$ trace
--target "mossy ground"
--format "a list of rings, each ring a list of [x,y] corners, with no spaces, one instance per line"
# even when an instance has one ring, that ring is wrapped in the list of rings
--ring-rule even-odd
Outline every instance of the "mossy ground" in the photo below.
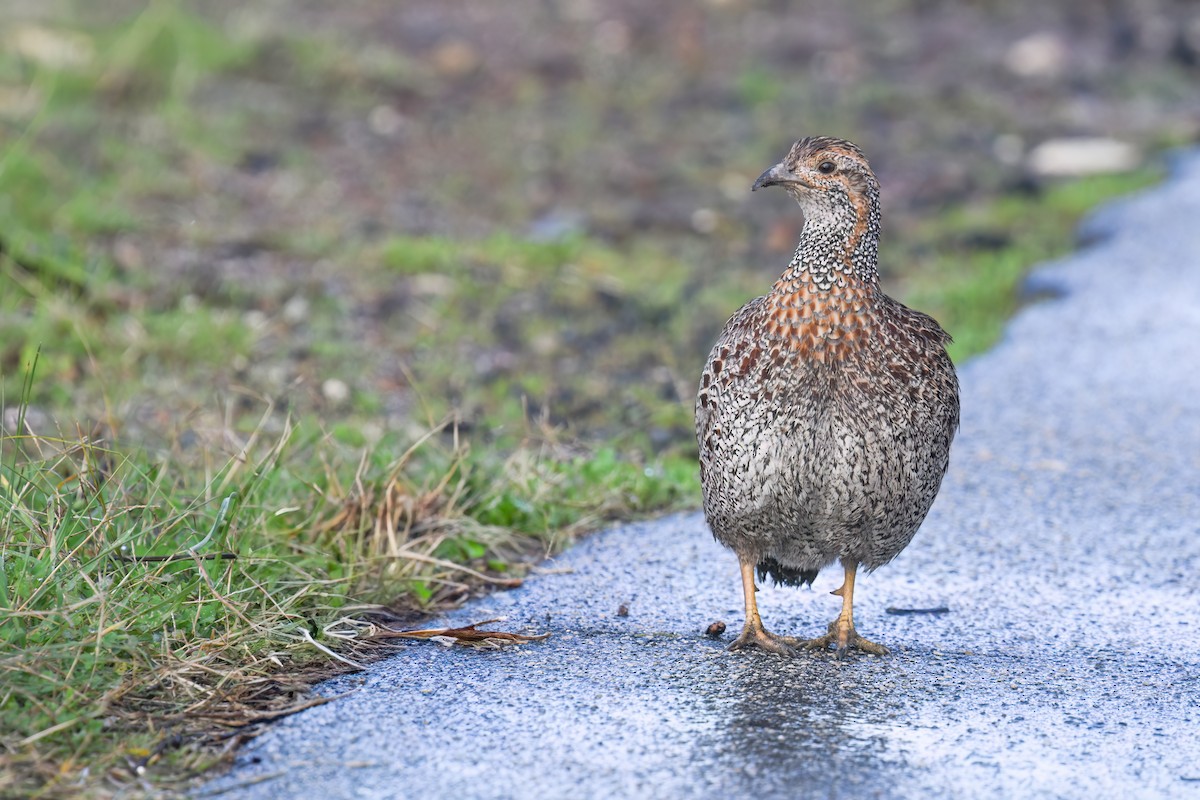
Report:
[[[223,2],[85,3],[17,3],[5,12],[0,67],[0,692],[0,795],[165,793],[212,763],[257,725],[305,704],[311,681],[384,651],[370,625],[404,620],[524,576],[536,560],[605,521],[698,503],[690,404],[702,358],[727,315],[767,286],[792,247],[799,220],[787,198],[747,194],[749,183],[800,132],[856,137],[874,156],[885,186],[884,282],[888,291],[937,316],[955,336],[957,360],[986,349],[1018,302],[1017,283],[1030,265],[1068,250],[1075,220],[1097,202],[1155,181],[1158,170],[1043,185],[990,158],[994,137],[1074,131],[1054,106],[1080,94],[1067,82],[1026,87],[960,52],[959,63],[927,68],[919,54],[945,25],[899,3],[851,20],[824,10],[804,26],[843,32],[844,45],[779,38],[798,21],[784,11],[778,32],[751,3],[664,3],[658,15],[592,3],[535,4],[501,13],[485,2],[456,17],[442,3],[251,6]],[[1186,138],[1194,85],[1188,64],[1134,52],[1116,80],[1089,89],[1103,108],[1154,111],[1114,118],[1113,128],[1152,149]],[[978,42],[1024,32],[1015,16],[965,4]],[[971,96],[951,90],[966,68],[983,71]]]

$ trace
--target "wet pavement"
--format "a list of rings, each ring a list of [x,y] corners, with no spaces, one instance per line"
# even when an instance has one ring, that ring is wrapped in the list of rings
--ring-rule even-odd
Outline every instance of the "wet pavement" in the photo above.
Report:
[[[752,793],[761,798],[1079,797],[1200,798],[1200,154],[1180,159],[1170,184],[1101,211],[1085,227],[1088,249],[1034,273],[1032,288],[1063,295],[1019,313],[998,348],[962,367],[963,422],[943,491],[915,542],[892,564],[858,582],[855,619],[862,634],[893,648],[886,658],[807,653],[795,659],[723,650],[743,621],[734,555],[713,542],[699,514],[611,529],[570,550],[518,590],[493,595],[447,617],[449,625],[505,616],[504,629],[553,633],[547,641],[491,653],[416,643],[364,673],[328,682],[319,691],[347,696],[284,720],[242,751],[234,769],[197,793],[202,797],[716,798]],[[837,613],[838,569],[821,574],[813,590],[762,588],[760,606],[769,629],[815,637]],[[730,626],[720,641],[701,634],[716,619]],[[896,614],[887,610],[943,607],[946,614]]]

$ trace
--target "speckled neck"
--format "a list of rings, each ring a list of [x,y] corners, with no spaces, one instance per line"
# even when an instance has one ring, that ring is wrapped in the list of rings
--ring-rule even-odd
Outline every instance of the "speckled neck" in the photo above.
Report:
[[[801,284],[806,284],[827,292],[835,286],[844,288],[856,284],[877,284],[878,245],[881,227],[878,190],[869,185],[863,192],[852,195],[829,193],[814,197],[807,194],[796,197],[804,210],[805,222],[797,248],[787,268],[776,285],[776,291],[793,292]]]

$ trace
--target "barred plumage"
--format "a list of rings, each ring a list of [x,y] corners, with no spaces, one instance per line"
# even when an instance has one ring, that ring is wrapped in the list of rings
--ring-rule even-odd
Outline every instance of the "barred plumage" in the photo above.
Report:
[[[799,140],[783,161],[760,176],[753,188],[780,184],[800,203],[806,219],[794,257],[769,294],[749,302],[730,319],[712,350],[701,379],[695,410],[705,515],[715,537],[736,552],[741,562],[747,613],[745,628],[731,648],[752,645],[787,654],[796,646],[856,648],[881,655],[887,650],[856,635],[852,615],[853,581],[858,565],[873,569],[889,562],[910,542],[938,493],[959,419],[958,382],[945,348],[951,339],[931,317],[908,308],[884,294],[878,285],[877,260],[880,220],[878,183],[862,151],[848,141],[822,137]],[[842,612],[824,636],[806,642],[770,634],[762,627],[754,600],[754,572],[787,584],[811,583],[819,569],[837,560],[845,567]]]

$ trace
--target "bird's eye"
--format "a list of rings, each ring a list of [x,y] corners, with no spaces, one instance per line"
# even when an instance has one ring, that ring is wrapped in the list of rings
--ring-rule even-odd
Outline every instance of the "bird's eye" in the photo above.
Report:
[[[827,160],[820,163],[816,169],[821,173],[827,175],[832,174],[836,169],[836,165],[831,161]]]

